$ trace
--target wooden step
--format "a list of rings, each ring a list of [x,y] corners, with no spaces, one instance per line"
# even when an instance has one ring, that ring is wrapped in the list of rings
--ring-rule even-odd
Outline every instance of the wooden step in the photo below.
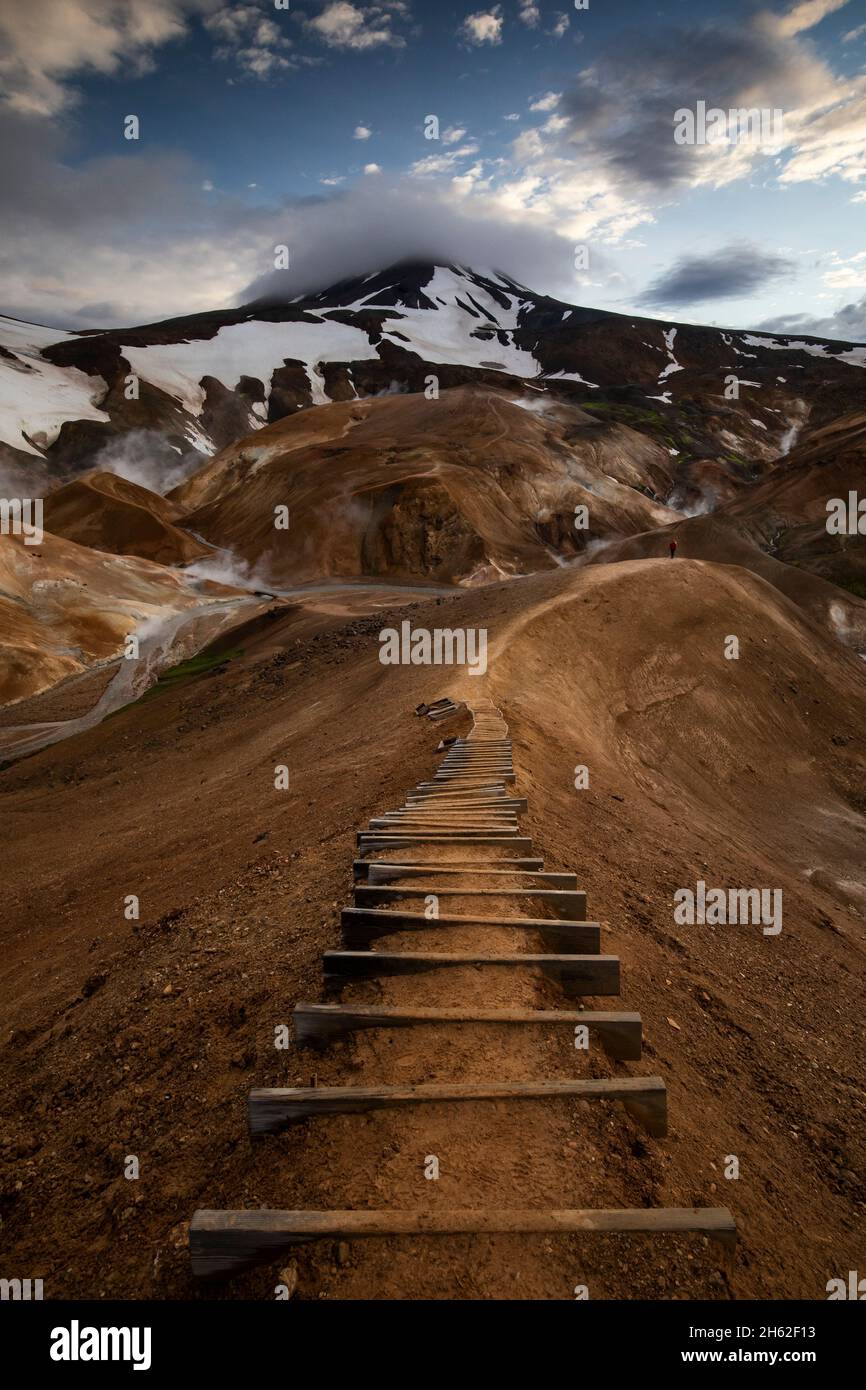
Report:
[[[416,784],[415,792],[424,795],[435,794],[444,796],[467,795],[476,794],[480,791],[506,795],[507,791],[503,780],[495,781],[491,779],[477,779],[466,785],[456,786],[450,786],[435,782]]]
[[[470,832],[419,832],[405,831],[392,833],[383,831],[372,832],[358,832],[357,839],[358,856],[362,858],[367,854],[378,849],[397,849],[406,846],[425,844],[436,845],[471,845],[484,846],[499,845],[511,851],[517,856],[532,854],[532,841],[530,837],[514,837],[507,835]]]
[[[661,1138],[667,1133],[667,1099],[665,1083],[660,1077],[618,1077],[610,1079],[573,1079],[560,1081],[428,1083],[416,1085],[359,1087],[267,1088],[251,1090],[248,1100],[249,1129],[253,1136],[277,1132],[297,1122],[335,1114],[364,1113],[380,1109],[408,1107],[432,1103],[546,1100],[556,1099],[623,1102],[628,1114],[654,1137]]]
[[[436,770],[434,777],[442,777],[443,775],[472,776],[476,777],[488,775],[492,775],[496,778],[516,771],[509,762],[467,762],[462,764],[442,765]]]
[[[409,800],[422,800],[428,802],[462,801],[470,799],[490,799],[501,802],[526,800],[510,794],[502,783],[482,783],[478,786],[466,788],[452,788],[420,784],[406,795]]]
[[[463,772],[437,772],[434,776],[434,782],[436,786],[459,786],[464,787],[477,784],[482,779],[479,771]],[[494,780],[512,784],[516,779],[516,773],[507,770],[502,772],[496,771]],[[489,775],[492,770],[484,770],[484,775]]]
[[[424,931],[454,928],[458,929],[470,927],[515,929],[539,934],[548,948],[559,954],[574,953],[578,954],[597,953],[600,949],[600,924],[541,918],[513,918],[500,916],[466,915],[441,915],[435,919],[428,919],[424,914],[382,909],[356,907],[343,909],[341,913],[341,926],[344,945],[351,949],[363,949],[379,938],[409,931]]]
[[[504,802],[518,799],[501,784],[492,786],[484,783],[479,783],[463,788],[445,786],[435,790],[419,785],[408,795],[422,797],[427,804],[433,804],[434,800],[451,801],[470,800],[475,797],[492,798]]]
[[[366,1029],[431,1025],[526,1025],[566,1027],[572,1030],[578,1025],[587,1026],[590,1035],[595,1034],[609,1056],[618,1060],[638,1060],[641,1055],[642,1028],[640,1015],[636,1013],[577,1010],[536,1010],[514,1009],[490,1010],[470,1008],[428,1008],[417,1006],[402,1008],[378,1006],[323,1004],[300,1002],[294,1007],[293,1016],[296,1045],[301,1046],[312,1045]]]
[[[390,808],[381,814],[388,815],[433,815],[440,816],[446,814],[516,816],[524,814],[526,809],[518,800],[502,798],[476,801],[468,799],[443,800],[428,798],[415,801],[410,800],[400,807]]]
[[[482,807],[499,810],[516,811],[527,806],[526,798],[517,797],[506,793],[504,789],[500,792],[486,792],[482,790],[470,789],[466,792],[445,790],[440,793],[427,792],[423,793],[409,792],[401,808],[405,810],[462,809]]]
[[[276,1262],[297,1245],[321,1239],[333,1242],[371,1237],[396,1237],[517,1234],[558,1236],[600,1234],[697,1234],[715,1238],[730,1250],[736,1243],[736,1226],[728,1208],[639,1208],[635,1209],[510,1210],[470,1209],[423,1211],[284,1211],[257,1209],[227,1211],[197,1210],[191,1221],[189,1239],[192,1272],[198,1277],[226,1277],[260,1263]]]
[[[512,762],[513,750],[507,747],[497,747],[489,745],[483,748],[453,747],[446,751],[440,765],[458,765],[475,762]]]
[[[471,750],[462,747],[456,751],[448,751],[439,766],[461,766],[477,763],[512,763],[512,749],[489,747],[484,749]]]
[[[404,827],[416,829],[420,827],[442,830],[460,829],[509,830],[514,834],[519,833],[519,823],[512,813],[505,814],[482,812],[477,813],[457,812],[453,814],[434,813],[418,814],[402,814],[392,813],[371,819],[369,826],[387,830]]]
[[[506,900],[519,908],[527,900],[539,901],[551,907],[560,919],[582,921],[586,916],[586,892],[544,888],[509,889],[495,888],[443,888],[435,890],[438,897],[494,898]],[[355,902],[360,906],[393,902],[408,898],[426,898],[431,890],[420,887],[401,887],[386,885],[372,885],[368,883],[354,885]]]
[[[486,765],[480,764],[463,768],[447,769],[437,768],[433,778],[435,784],[440,786],[443,781],[460,781],[464,782],[477,781],[485,779],[495,781],[514,781],[516,775],[515,770],[508,765],[490,764]]]
[[[474,806],[469,804],[464,806],[431,807],[426,805],[394,808],[380,813],[375,819],[385,821],[386,825],[397,824],[432,823],[441,825],[445,827],[471,821],[487,824],[517,826],[517,811],[509,807],[497,806]]]
[[[376,885],[388,883],[396,879],[465,877],[474,878],[480,877],[494,882],[498,879],[520,879],[529,885],[575,891],[577,886],[577,875],[572,873],[533,871],[481,867],[471,862],[461,868],[448,865],[414,865],[384,864],[374,861],[363,861],[369,868],[366,878],[367,884]],[[503,861],[492,861],[498,865]]]
[[[436,861],[424,861],[402,856],[400,862],[368,859],[354,859],[353,864],[354,875],[369,880],[369,870],[376,868],[425,868],[432,872],[439,870],[458,872],[462,869],[476,869],[480,872],[489,872],[481,866],[489,864],[505,872],[519,871],[532,872],[543,870],[544,859],[540,857],[507,859],[507,858]],[[560,886],[566,887],[571,885],[564,884]]]
[[[511,764],[513,760],[513,754],[511,748],[500,748],[489,746],[485,750],[471,751],[461,749],[456,752],[450,752],[440,761],[440,767],[481,763],[506,763]]]
[[[370,820],[367,830],[371,833],[422,833],[431,832],[511,834],[513,836],[520,833],[520,827],[517,822],[495,817],[486,820],[465,818],[461,818],[451,821],[440,818],[422,819],[409,819],[378,817]]]
[[[401,952],[363,950],[330,951],[323,952],[323,968],[326,980],[330,982],[372,977],[417,974],[439,969],[467,967],[502,967],[536,969],[562,983],[571,996],[597,995],[616,996],[620,994],[620,962],[617,956],[596,954],[483,954],[476,952]]]
[[[514,822],[519,814],[514,806],[503,801],[483,803],[468,802],[444,803],[431,803],[427,801],[390,808],[378,814],[391,819],[395,818],[420,820],[433,819],[447,821],[453,821],[458,819],[507,820]]]
[[[403,809],[498,809],[513,811],[519,814],[525,813],[528,808],[526,799],[502,796],[477,797],[466,794],[445,794],[438,796],[432,794],[427,796],[417,796],[409,795]]]
[[[513,814],[457,812],[453,814],[444,813],[408,814],[391,813],[371,819],[368,824],[371,829],[386,829],[406,827],[414,829],[423,828],[442,829],[456,829],[509,830],[516,834],[520,826]]]

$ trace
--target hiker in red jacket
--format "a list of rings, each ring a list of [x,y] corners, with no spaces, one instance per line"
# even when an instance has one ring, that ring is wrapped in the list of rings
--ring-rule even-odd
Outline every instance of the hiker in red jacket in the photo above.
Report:
[[[678,543],[675,537],[672,537],[669,544],[670,557],[671,559],[675,558],[676,553],[678,545]]]

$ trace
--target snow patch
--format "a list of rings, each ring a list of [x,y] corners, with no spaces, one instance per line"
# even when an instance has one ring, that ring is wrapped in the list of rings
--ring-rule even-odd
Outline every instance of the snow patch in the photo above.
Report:
[[[663,332],[666,348],[670,359],[667,365],[661,372],[656,383],[660,386],[668,376],[684,369],[677,361],[673,350],[677,332],[677,328],[672,328]],[[653,399],[662,399],[657,396]]]
[[[243,374],[262,380],[269,398],[273,373],[288,360],[301,361],[312,383],[316,368],[323,362],[375,359],[377,355],[366,334],[359,329],[331,320],[314,323],[273,323],[256,320],[222,327],[213,338],[144,347],[121,346],[121,351],[139,377],[178,399],[190,415],[200,415],[205,397],[200,383],[203,376],[213,376],[229,389],[234,389]]]
[[[586,386],[592,389],[601,389],[598,385],[584,379],[580,373],[568,373],[564,371],[560,371],[555,373],[548,373],[545,377],[545,381],[558,380],[566,380],[573,381]]]
[[[102,377],[89,375],[75,368],[60,368],[42,358],[40,349],[76,335],[0,317],[0,343],[17,358],[17,362],[0,356],[0,440],[14,448],[38,457],[56,440],[64,423],[69,420],[91,420],[107,422],[110,417],[97,406],[107,393],[109,387]]]
[[[810,343],[802,340],[792,340],[780,342],[774,338],[745,334],[742,340],[750,346],[757,346],[772,350],[786,351],[801,351],[824,360],[834,360],[866,369],[866,346],[855,347],[838,353],[829,351],[829,344]]]

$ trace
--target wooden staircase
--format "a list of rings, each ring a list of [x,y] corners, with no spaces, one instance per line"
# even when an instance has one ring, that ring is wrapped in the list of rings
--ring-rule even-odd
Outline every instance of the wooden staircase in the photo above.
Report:
[[[547,873],[517,821],[527,802],[509,789],[515,778],[509,732],[498,710],[486,703],[473,711],[474,727],[467,738],[453,741],[432,781],[421,783],[398,809],[375,818],[357,837],[355,904],[341,913],[342,949],[324,952],[323,965],[327,983],[440,971],[468,965],[484,971],[532,969],[554,979],[576,1007],[567,1009],[400,1007],[298,1002],[293,1015],[296,1046],[319,1046],[366,1029],[413,1029],[460,1025],[506,1029],[537,1027],[586,1028],[590,1047],[599,1045],[616,1061],[640,1059],[643,1029],[639,1013],[585,1010],[579,1003],[583,996],[618,996],[620,985],[619,959],[600,952],[600,924],[586,921],[586,897],[571,873]],[[192,1270],[199,1277],[226,1277],[259,1263],[275,1261],[294,1245],[316,1240],[466,1234],[696,1233],[734,1246],[737,1228],[727,1208],[548,1209],[289,1211],[270,1210],[196,1211],[189,1230]],[[619,1103],[654,1138],[667,1134],[667,1092],[662,1078],[621,1076],[608,1079],[490,1081],[429,1084],[256,1089],[249,1096],[249,1126],[254,1137],[324,1116],[447,1103],[481,1105],[492,1102],[568,1099]],[[424,932],[507,927],[537,940],[543,949],[527,954],[424,950]],[[418,950],[372,950],[373,943],[395,933],[418,933]],[[478,904],[478,916],[448,913],[451,899]],[[449,701],[429,707],[429,717],[442,717],[460,708]],[[485,914],[485,902],[506,903],[513,913]],[[434,896],[435,915],[413,910]],[[435,888],[412,885],[418,877],[434,881]]]

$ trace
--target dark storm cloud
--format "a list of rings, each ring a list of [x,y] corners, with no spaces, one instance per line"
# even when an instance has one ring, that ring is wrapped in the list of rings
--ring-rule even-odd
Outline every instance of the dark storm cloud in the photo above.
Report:
[[[760,16],[747,24],[721,27],[713,24],[642,31],[638,34],[626,34],[563,93],[558,112],[570,121],[562,140],[576,152],[592,156],[627,181],[662,189],[693,179],[697,150],[674,143],[674,114],[679,108],[694,110],[699,100],[724,110],[747,108],[789,109],[815,93],[819,77],[809,50],[781,34],[777,25]]]
[[[790,335],[800,334],[858,344],[866,343],[866,297],[859,301],[848,304],[832,315],[824,318],[816,318],[803,314],[782,316],[765,321],[758,326],[761,330]]]
[[[776,254],[764,252],[755,246],[736,244],[708,254],[681,258],[639,295],[636,302],[642,306],[662,308],[687,306],[709,300],[738,297],[752,293],[772,280],[793,273],[794,263]]]

